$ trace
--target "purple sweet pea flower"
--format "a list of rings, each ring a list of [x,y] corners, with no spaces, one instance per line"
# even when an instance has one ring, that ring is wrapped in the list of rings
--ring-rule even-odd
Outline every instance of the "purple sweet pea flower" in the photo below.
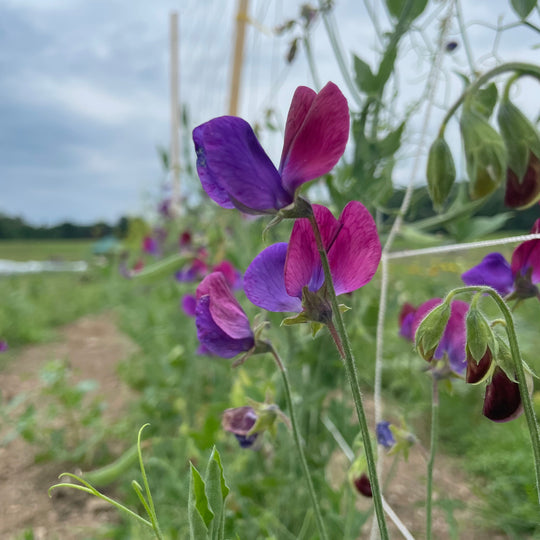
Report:
[[[142,247],[144,252],[154,256],[158,255],[160,251],[159,244],[159,243],[156,238],[155,238],[151,236],[146,236],[143,240],[143,245]]]
[[[196,313],[197,300],[196,296],[191,294],[187,294],[182,297],[181,302],[181,306],[185,314],[190,317],[195,317]]]
[[[399,335],[410,341],[414,341],[414,335],[412,325],[416,311],[416,308],[410,303],[406,302],[402,307],[399,316],[399,327],[400,325]]]
[[[242,352],[246,352],[254,347],[255,342],[248,318],[237,301],[232,294],[223,274],[219,272],[215,272],[208,275],[199,285],[197,289],[196,323],[197,329],[197,335],[200,342],[210,353],[225,358],[231,358]]]
[[[377,442],[385,448],[389,449],[393,447],[396,442],[392,432],[390,428],[390,422],[386,421],[377,422],[376,429]]]
[[[349,133],[349,111],[346,99],[335,84],[329,82],[318,94],[307,87],[298,87],[293,97],[286,124],[284,142],[279,169],[275,167],[260,145],[251,127],[241,118],[230,116],[218,117],[195,128],[193,138],[197,155],[197,169],[203,188],[216,203],[225,208],[237,208],[245,212],[257,214],[274,213],[292,203],[297,189],[304,183],[327,173],[332,169],[344,152]]]
[[[540,297],[536,284],[540,283],[540,240],[534,239],[522,243],[514,250],[510,265],[501,253],[490,253],[476,266],[462,274],[462,279],[467,286],[484,285],[491,286],[502,296],[512,295],[509,298],[523,299],[535,296]],[[540,233],[540,219],[538,219],[533,226],[531,233]]]
[[[249,300],[254,304],[269,311],[280,312],[302,312],[302,290],[305,285],[310,291],[315,292],[321,288],[324,282],[324,275],[313,232],[307,218],[296,219],[291,235],[290,242],[273,244],[261,252],[252,262],[246,271],[244,278],[244,289]],[[381,248],[374,220],[364,206],[356,201],[350,201],[337,220],[325,206],[313,205],[313,209],[327,253],[335,289],[337,295],[351,292],[363,286],[371,280],[377,269],[381,254]]]
[[[222,272],[224,276],[232,290],[240,290],[242,287],[242,274],[234,266],[229,260],[224,260],[218,264],[213,267],[213,272]]]
[[[452,300],[451,307],[450,317],[438,346],[433,356],[434,359],[440,360],[447,354],[449,365],[453,372],[460,375],[463,374],[467,366],[466,351],[466,331],[465,318],[470,306],[466,302],[459,300]],[[435,298],[428,301],[419,306],[415,313],[412,323],[412,332],[414,336],[420,324],[429,312],[442,303],[441,298]]]
[[[5,352],[9,349],[8,344],[6,340],[1,339],[0,342],[0,353]]]
[[[257,421],[257,414],[253,408],[249,406],[226,409],[223,414],[222,419],[222,426],[224,430],[234,434],[242,448],[252,448],[260,434],[256,432],[249,435],[248,434]]]

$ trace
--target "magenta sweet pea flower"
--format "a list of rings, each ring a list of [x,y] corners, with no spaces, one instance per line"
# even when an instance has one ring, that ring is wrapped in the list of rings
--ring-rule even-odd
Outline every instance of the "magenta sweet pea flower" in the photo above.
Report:
[[[319,291],[324,282],[324,275],[312,228],[308,219],[300,218],[295,221],[289,243],[279,243],[271,245],[260,253],[252,262],[246,271],[244,278],[244,289],[249,300],[254,304],[269,311],[280,312],[301,312],[303,308],[302,303],[302,290],[306,285],[311,292]],[[313,205],[313,211],[319,227],[324,245],[327,252],[336,294],[350,293],[368,283],[376,272],[381,256],[381,247],[374,221],[365,207],[357,201],[350,201],[337,220],[325,206]]]
[[[523,299],[535,296],[540,297],[536,284],[540,283],[540,240],[534,239],[522,243],[514,250],[510,265],[501,253],[490,253],[476,266],[462,274],[462,279],[467,286],[484,285],[491,286],[502,296],[507,296],[511,299]],[[534,223],[531,233],[540,233],[540,219]]]
[[[237,208],[244,212],[257,214],[274,213],[292,203],[297,189],[304,183],[327,173],[332,169],[344,152],[349,133],[349,111],[346,99],[335,84],[329,82],[318,94],[307,87],[298,87],[293,97],[286,124],[284,142],[279,169],[275,167],[260,145],[250,125],[239,117],[224,116],[213,119],[195,128],[193,136],[197,158],[197,169],[203,188],[216,203],[225,208]]]
[[[198,286],[197,291],[196,322],[198,339],[203,347],[212,354],[225,358],[231,358],[242,352],[246,352],[253,348],[255,344],[253,333],[247,316],[233,295],[225,279],[224,275],[220,272],[215,272],[208,275]]]
[[[465,318],[470,306],[466,302],[459,300],[453,300],[451,303],[450,317],[438,346],[433,355],[434,359],[439,360],[447,356],[449,365],[453,372],[460,375],[463,374],[467,366],[466,351],[466,331]],[[442,299],[438,298],[434,298],[420,305],[416,311],[411,325],[412,329],[412,335],[414,336],[420,324],[429,312],[442,303]]]
[[[213,272],[220,272],[224,275],[227,282],[232,290],[238,290],[242,288],[242,275],[240,271],[236,269],[232,263],[228,260],[224,260],[218,264],[213,267]]]

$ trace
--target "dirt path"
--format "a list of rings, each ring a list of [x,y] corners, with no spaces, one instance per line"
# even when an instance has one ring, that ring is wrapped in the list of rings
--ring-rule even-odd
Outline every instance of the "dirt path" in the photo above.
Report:
[[[35,464],[34,457],[37,449],[19,438],[0,448],[0,539],[22,538],[22,533],[32,531],[34,540],[72,540],[96,537],[96,529],[100,524],[113,522],[117,515],[100,501],[81,492],[71,491],[67,494],[60,492],[50,500],[47,495],[47,489],[57,481],[58,474],[66,470],[66,466],[56,463]],[[39,385],[39,370],[46,362],[56,359],[65,359],[69,362],[72,382],[91,379],[100,383],[96,393],[103,397],[107,405],[104,415],[108,420],[118,417],[129,398],[129,392],[116,375],[116,365],[135,350],[134,344],[124,335],[119,332],[111,314],[83,318],[60,329],[58,342],[24,348],[13,362],[0,372],[0,386],[4,405],[17,395],[34,391]],[[6,432],[0,427],[0,440]]]

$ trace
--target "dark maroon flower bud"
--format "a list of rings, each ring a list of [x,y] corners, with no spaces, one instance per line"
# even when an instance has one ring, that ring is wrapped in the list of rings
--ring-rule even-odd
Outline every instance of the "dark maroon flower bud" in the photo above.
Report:
[[[486,378],[490,370],[492,362],[492,354],[490,349],[488,346],[483,357],[477,362],[472,356],[469,350],[467,350],[467,357],[466,380],[467,383],[474,384],[481,382]]]
[[[509,207],[514,208],[525,208],[532,205],[540,199],[540,160],[530,151],[528,164],[523,178],[519,178],[517,174],[510,168],[507,169],[507,178],[504,204]]]
[[[507,422],[519,416],[523,410],[518,382],[511,381],[503,370],[497,366],[494,371],[490,384],[487,386],[484,401],[483,413],[486,417],[495,422]]]
[[[372,497],[372,490],[371,486],[370,481],[366,473],[363,473],[361,476],[354,479],[354,485],[357,491],[366,497]]]

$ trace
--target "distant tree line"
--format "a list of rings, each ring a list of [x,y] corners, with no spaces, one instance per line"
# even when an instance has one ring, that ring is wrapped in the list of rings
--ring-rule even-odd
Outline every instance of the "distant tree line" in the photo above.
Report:
[[[129,221],[127,217],[121,217],[116,224],[112,225],[106,223],[102,221],[87,225],[83,225],[66,222],[50,227],[41,226],[37,227],[29,224],[19,217],[11,217],[0,213],[0,239],[95,239],[110,235],[113,235],[119,238],[123,238],[127,235],[128,225]]]

